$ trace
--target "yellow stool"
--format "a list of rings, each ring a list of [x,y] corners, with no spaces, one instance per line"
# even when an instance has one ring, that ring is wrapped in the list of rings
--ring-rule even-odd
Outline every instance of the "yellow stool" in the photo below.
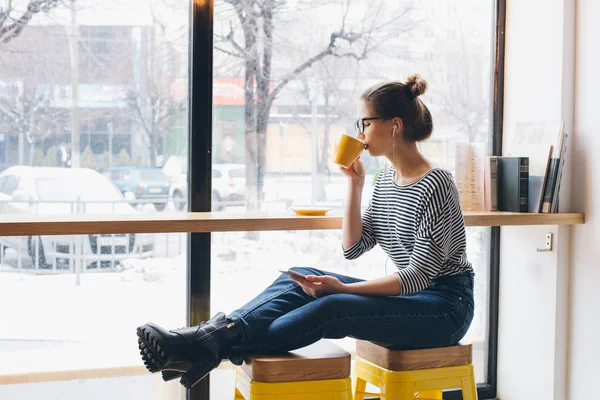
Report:
[[[461,388],[463,400],[477,400],[477,395],[472,362],[472,348],[470,344],[442,348],[399,351],[390,350],[382,346],[369,342],[358,340],[355,370],[356,380],[354,391],[354,400],[363,400],[366,395],[380,396],[381,400],[442,399],[443,389]],[[381,389],[381,394],[367,393],[366,387],[367,382]]]
[[[350,366],[351,358],[350,354],[331,342],[322,340],[314,344],[279,356],[253,356],[248,358],[241,367],[237,367],[234,400],[299,400],[303,399],[320,400],[352,400],[352,385],[350,377]]]

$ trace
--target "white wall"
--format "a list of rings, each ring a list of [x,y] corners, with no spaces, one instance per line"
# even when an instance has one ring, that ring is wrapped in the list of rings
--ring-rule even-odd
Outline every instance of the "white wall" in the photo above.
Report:
[[[600,210],[600,56],[598,44],[600,40],[600,0],[578,0],[577,9],[576,93],[575,126],[572,173],[572,209],[586,213],[586,224],[574,227],[572,233],[570,278],[571,282],[569,303],[570,307],[569,373],[568,398],[572,400],[591,398],[597,395],[600,370],[600,221],[596,212]]]
[[[570,227],[534,226],[530,227],[504,227],[501,231],[501,241],[498,380],[498,398],[504,400],[549,400],[565,400],[567,393],[568,303],[569,289]],[[507,10],[504,121],[504,143],[510,143],[516,122],[565,120],[567,132],[573,133],[575,0],[508,0]],[[569,159],[561,187],[561,212],[570,210],[570,163]],[[555,237],[555,250],[547,253],[538,253],[535,248],[543,246],[546,232],[552,232]]]

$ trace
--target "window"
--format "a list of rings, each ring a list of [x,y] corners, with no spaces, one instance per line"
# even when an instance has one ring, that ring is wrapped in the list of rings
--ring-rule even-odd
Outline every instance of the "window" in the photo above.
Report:
[[[496,4],[449,0],[451,10],[428,3],[420,8],[406,2],[375,0],[375,5],[359,2],[346,3],[311,0],[301,9],[279,1],[275,10],[261,8],[270,2],[217,0],[213,3],[175,0],[157,2],[109,0],[72,9],[69,2],[58,2],[45,13],[35,14],[19,34],[4,44],[0,57],[0,87],[17,87],[21,96],[0,92],[2,108],[21,112],[40,93],[48,93],[29,114],[2,120],[4,164],[0,173],[0,189],[14,166],[27,165],[36,171],[65,170],[64,177],[38,176],[41,190],[50,201],[32,201],[31,207],[17,209],[9,200],[0,205],[3,214],[31,212],[35,215],[131,213],[185,211],[188,184],[192,211],[261,211],[289,212],[290,205],[311,204],[339,209],[344,205],[345,183],[330,159],[333,144],[342,132],[353,133],[357,97],[366,86],[384,79],[401,79],[417,71],[430,83],[424,99],[434,115],[437,131],[422,147],[423,152],[443,168],[454,169],[454,143],[463,140],[488,143],[491,139],[489,94],[502,88],[490,88],[493,40],[489,27]],[[184,326],[187,312],[194,318],[237,308],[275,278],[277,269],[302,263],[368,279],[392,272],[382,252],[375,249],[352,263],[340,258],[340,231],[287,231],[198,234],[186,234],[146,234],[21,237],[0,237],[0,360],[6,352],[22,366],[33,349],[36,365],[66,363],[110,355],[115,366],[130,366],[131,343],[135,326],[151,320],[168,327]],[[476,267],[476,315],[467,337],[473,341],[477,382],[494,385],[497,303],[487,301],[498,291],[491,239],[498,246],[497,230],[468,228],[468,257]],[[166,386],[157,374],[73,381],[0,386],[0,398],[61,397],[79,399],[93,392],[104,398],[184,398],[177,381]],[[107,189],[98,197],[93,179],[83,181],[68,174],[84,166],[101,177],[104,169],[121,166],[162,168],[184,203],[119,197]],[[335,49],[351,57],[322,57],[294,75],[295,69],[329,44],[332,33],[340,30],[343,14],[345,31],[360,35],[354,41],[339,40]],[[231,398],[232,371],[225,363],[211,375],[211,399]],[[369,179],[362,198],[363,207],[369,202],[373,179],[385,163],[364,154]],[[258,36],[252,50],[271,57],[270,69],[262,68],[263,56],[245,60],[245,33]],[[248,30],[237,17],[236,5],[253,8],[250,13],[260,29]],[[209,388],[202,383],[192,391],[190,400],[203,399]],[[263,36],[264,18],[273,15],[273,35]],[[32,128],[26,141],[17,121],[26,119]],[[222,197],[203,189],[210,178]],[[365,20],[373,21],[376,31],[362,32]],[[454,38],[446,32],[452,26],[462,26]],[[219,167],[235,165],[227,174],[208,165]],[[193,43],[188,43],[191,20],[194,25]],[[352,352],[352,339],[339,342]],[[188,113],[188,91],[195,108]],[[192,64],[193,82],[188,80],[188,64]],[[205,61],[214,55],[213,71]],[[387,17],[407,23],[387,23]],[[188,18],[191,4],[197,14]],[[92,39],[103,41],[96,48]],[[130,171],[123,180],[133,180]]]
[[[493,40],[492,31],[494,4],[489,2],[483,7],[474,7],[479,1],[451,1],[448,6],[411,7],[407,2],[376,1],[375,7],[356,4],[343,5],[315,1],[303,9],[287,8],[268,10],[249,1],[246,6],[253,9],[251,21],[238,19],[241,11],[229,2],[216,0],[214,14],[213,125],[211,142],[220,146],[211,154],[214,167],[226,164],[225,152],[245,166],[243,201],[213,202],[212,211],[267,211],[288,212],[290,205],[327,206],[340,213],[346,201],[346,182],[331,158],[334,144],[342,133],[354,134],[353,123],[360,93],[372,84],[385,80],[402,80],[417,72],[430,84],[422,99],[433,114],[435,130],[431,138],[420,145],[422,152],[436,165],[454,173],[455,166],[454,145],[460,142],[483,142],[486,149],[494,133],[490,131],[492,59]],[[340,252],[341,231],[277,232],[213,233],[211,241],[211,315],[218,311],[230,312],[242,305],[275,279],[278,269],[306,265],[363,278],[375,278],[392,273],[395,268],[378,246],[355,261],[346,261]],[[484,388],[490,382],[488,369],[493,343],[488,328],[490,304],[491,228],[469,227],[467,231],[467,253],[476,271],[475,316],[465,340],[473,342],[477,382]],[[387,163],[364,152],[361,157],[368,174],[362,199],[363,208],[369,203],[375,177]],[[361,46],[354,46],[340,39],[334,50],[353,57],[324,56],[311,59],[315,54],[325,54],[331,38],[342,27],[355,35],[353,44],[360,40]],[[231,371],[224,368],[211,375],[211,395],[219,397],[232,379]],[[365,19],[373,22],[371,26],[385,26],[386,18],[394,20],[389,29],[381,28],[375,32],[363,32]],[[251,27],[272,24],[274,34],[267,36]],[[249,37],[262,45],[252,48],[252,58],[243,48]],[[341,340],[341,345],[354,352],[354,340]],[[222,186],[213,178],[213,190]],[[237,296],[226,296],[229,290],[234,290]],[[265,73],[265,58],[271,68]]]
[[[12,215],[50,218],[71,214],[87,216],[186,212],[187,181],[177,181],[178,192],[171,190],[168,174],[162,167],[171,156],[188,165],[188,65],[190,0],[149,1],[106,0],[97,2],[79,1],[48,1],[42,12],[21,18],[28,2],[16,1],[5,21],[25,21],[20,31],[3,44],[0,53],[0,147],[0,219]],[[0,237],[0,361],[0,382],[11,370],[2,368],[9,358],[17,365],[36,365],[66,381],[0,385],[0,399],[58,398],[73,400],[93,396],[115,399],[184,399],[176,381],[166,386],[159,375],[141,374],[143,366],[136,347],[135,327],[152,320],[173,328],[186,325],[187,235],[183,233],[133,234],[91,234]],[[59,372],[93,368],[90,379],[72,381],[72,375]],[[19,202],[8,197],[17,187],[19,177]],[[135,376],[119,376],[136,370]],[[170,193],[180,193],[176,200]]]

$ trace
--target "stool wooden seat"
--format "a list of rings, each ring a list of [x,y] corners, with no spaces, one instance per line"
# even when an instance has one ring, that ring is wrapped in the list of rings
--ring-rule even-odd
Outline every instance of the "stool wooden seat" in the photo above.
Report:
[[[276,398],[280,400],[300,398],[342,400],[352,400],[352,395],[350,375],[351,369],[351,358],[350,354],[330,341],[322,340],[309,346],[289,352],[283,355],[255,356],[247,357],[242,366],[237,368],[235,399],[258,400]]]
[[[357,340],[356,345],[356,355],[386,369],[394,371],[403,371],[423,369],[464,365],[472,363],[472,345],[468,344],[437,348],[410,350],[392,350],[388,348],[383,344],[377,344],[367,341]]]
[[[477,395],[472,362],[472,346],[468,344],[439,348],[412,350],[394,350],[380,344],[357,340],[357,355],[355,368],[356,380],[354,395],[354,400],[362,400],[367,395],[380,396],[381,400],[442,399],[443,389],[462,388],[463,400],[477,400]],[[367,382],[381,389],[381,393],[369,393],[365,391]]]

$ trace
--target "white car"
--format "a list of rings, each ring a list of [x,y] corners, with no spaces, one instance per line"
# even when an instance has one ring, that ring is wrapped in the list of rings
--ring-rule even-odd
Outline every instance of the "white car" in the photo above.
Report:
[[[244,164],[212,164],[212,196],[213,210],[218,211],[226,206],[241,206],[245,205],[246,169]]]
[[[15,166],[7,169],[0,173],[0,214],[47,215],[61,215],[77,213],[88,214],[131,214],[140,212],[128,203],[121,193],[110,180],[94,170],[83,168],[60,168]],[[33,268],[38,270],[73,271],[82,263],[84,271],[104,270],[118,267],[120,261],[130,258],[146,258],[154,255],[154,234],[91,234],[90,235],[68,236],[0,237],[0,251],[4,253],[6,248],[14,249],[20,256],[26,255],[31,258]]]
[[[245,206],[246,168],[244,164],[212,164],[212,210],[219,211],[228,206]],[[162,170],[168,175],[171,181],[171,196],[175,199],[183,199],[187,198],[187,164],[183,157],[175,156],[170,156],[165,163]]]

